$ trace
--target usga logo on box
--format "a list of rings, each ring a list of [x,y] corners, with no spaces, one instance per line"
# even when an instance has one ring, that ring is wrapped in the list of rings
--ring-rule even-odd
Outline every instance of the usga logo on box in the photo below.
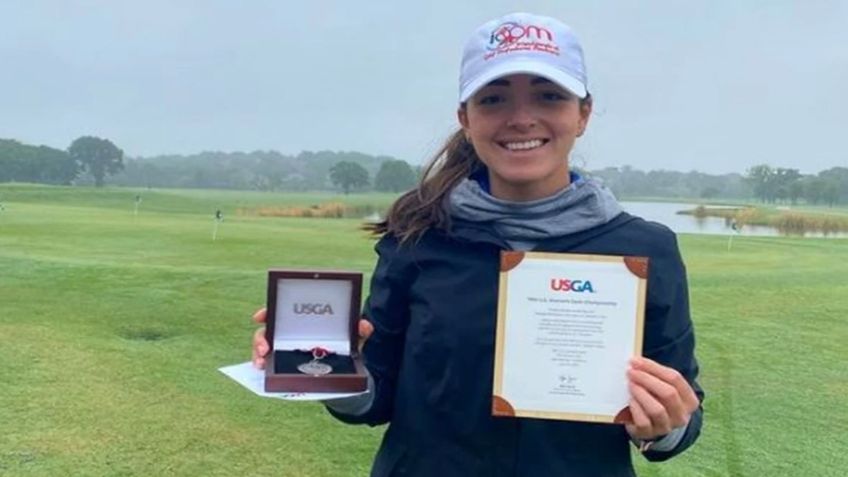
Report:
[[[582,292],[595,293],[591,282],[589,281],[552,278],[550,282],[551,289],[555,291],[584,293]]]
[[[330,304],[314,303],[295,303],[293,306],[294,313],[300,315],[332,315],[334,312]]]

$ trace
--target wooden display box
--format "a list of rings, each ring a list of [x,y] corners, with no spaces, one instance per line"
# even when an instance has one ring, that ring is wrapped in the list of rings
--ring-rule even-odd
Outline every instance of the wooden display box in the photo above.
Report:
[[[362,274],[357,272],[309,270],[273,269],[268,272],[266,338],[271,347],[266,365],[265,388],[267,392],[324,392],[331,393],[360,392],[367,390],[367,376],[358,347],[358,322],[360,317]],[[318,362],[333,367],[329,374],[315,375],[299,371],[298,367],[313,360],[312,350],[316,348],[327,350],[330,354]]]

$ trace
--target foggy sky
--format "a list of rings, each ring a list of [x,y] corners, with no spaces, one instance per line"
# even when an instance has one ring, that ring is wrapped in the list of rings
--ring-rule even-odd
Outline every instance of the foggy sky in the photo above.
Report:
[[[189,154],[207,150],[235,151],[276,150],[289,155],[305,150],[338,150],[391,155],[416,163],[426,161],[456,124],[457,77],[462,46],[475,27],[496,16],[520,9],[555,16],[575,28],[586,53],[590,90],[595,97],[595,115],[571,159],[588,169],[627,165],[642,169],[698,170],[711,173],[740,172],[757,163],[796,168],[808,174],[848,162],[848,1],[522,1],[310,1],[65,1],[13,0],[0,2],[0,137],[65,149],[78,135],[108,137],[129,155]]]

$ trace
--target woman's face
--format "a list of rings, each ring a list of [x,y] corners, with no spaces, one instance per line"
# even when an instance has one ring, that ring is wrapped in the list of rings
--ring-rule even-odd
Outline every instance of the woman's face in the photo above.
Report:
[[[544,78],[523,74],[516,74],[492,81],[469,99],[464,107],[458,110],[459,121],[479,157],[488,166],[492,196],[508,200],[525,201],[546,197],[554,194],[569,184],[568,157],[575,141],[585,130],[591,111],[591,102],[581,106],[578,98],[566,90]]]

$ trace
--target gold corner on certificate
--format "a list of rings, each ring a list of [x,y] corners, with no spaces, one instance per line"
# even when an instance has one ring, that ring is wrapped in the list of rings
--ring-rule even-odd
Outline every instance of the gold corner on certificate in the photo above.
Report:
[[[647,269],[647,258],[633,257],[540,253],[529,252],[503,257],[499,288],[498,319],[493,393],[502,407],[509,406],[514,416],[605,422],[614,422],[628,406],[629,396],[625,374],[630,357],[641,353]]]

